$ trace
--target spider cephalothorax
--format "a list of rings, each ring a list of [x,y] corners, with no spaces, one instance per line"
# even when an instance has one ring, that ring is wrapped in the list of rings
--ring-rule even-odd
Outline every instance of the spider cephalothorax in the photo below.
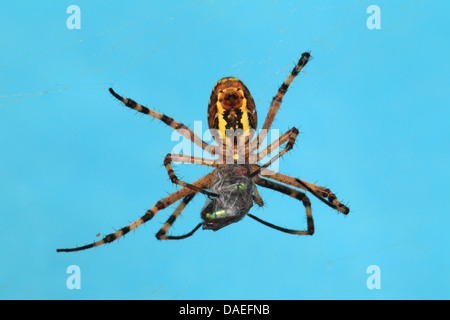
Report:
[[[252,137],[258,124],[255,103],[247,87],[237,78],[229,77],[219,80],[214,87],[208,105],[208,124],[217,146],[204,141],[186,126],[165,115],[143,106],[130,99],[124,98],[110,89],[111,94],[130,108],[161,120],[208,153],[217,157],[215,160],[182,154],[168,154],[164,160],[164,165],[172,182],[183,187],[160,200],[139,219],[93,243],[80,247],[56,250],[66,252],[83,250],[111,242],[131,231],[153,218],[157,212],[181,200],[177,207],[161,229],[155,236],[159,239],[182,239],[190,236],[201,227],[216,231],[247,216],[270,227],[283,232],[300,235],[313,235],[314,227],[310,201],[306,194],[300,190],[307,191],[331,207],[345,214],[349,212],[348,208],[342,204],[330,190],[312,183],[267,169],[273,162],[292,149],[299,131],[294,127],[287,131],[265,148],[261,148],[261,143],[266,137],[281,104],[282,99],[292,82],[309,60],[310,54],[305,52],[281,86],[273,99],[261,130],[256,137]],[[300,201],[305,208],[307,221],[307,230],[295,230],[279,227],[248,213],[254,202],[261,207],[264,203],[258,192],[257,186],[274,190]],[[169,229],[186,206],[198,192],[208,196],[200,215],[202,220],[191,232],[180,236],[166,235]],[[191,183],[182,182],[175,174],[171,162],[199,164],[215,168],[212,172]],[[284,145],[283,149],[263,165],[257,163]]]

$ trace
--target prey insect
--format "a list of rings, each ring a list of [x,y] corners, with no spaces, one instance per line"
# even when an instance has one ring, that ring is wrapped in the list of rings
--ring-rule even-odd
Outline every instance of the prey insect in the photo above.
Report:
[[[207,116],[209,128],[216,144],[205,142],[186,126],[167,116],[146,107],[128,98],[123,98],[112,89],[108,90],[117,99],[130,108],[160,120],[216,158],[215,160],[180,154],[167,154],[164,160],[164,165],[172,182],[183,187],[160,200],[141,217],[128,225],[106,236],[102,239],[87,245],[65,249],[57,249],[58,253],[84,250],[114,241],[152,219],[160,211],[179,201],[180,203],[156,235],[157,239],[183,239],[192,235],[200,228],[216,231],[247,216],[269,227],[287,233],[299,235],[311,235],[315,232],[310,200],[304,191],[310,193],[332,208],[344,214],[349,214],[349,208],[342,204],[330,190],[312,183],[268,169],[271,164],[292,148],[299,132],[295,126],[283,134],[278,139],[259,151],[262,142],[271,128],[284,96],[293,80],[301,71],[309,60],[310,54],[305,51],[272,100],[261,131],[256,136],[257,120],[256,106],[250,92],[241,80],[229,76],[218,81],[212,91],[208,105]],[[267,188],[284,194],[301,202],[306,211],[307,225],[305,230],[294,230],[278,226],[257,217],[249,212],[254,203],[263,207],[263,201],[258,192],[258,187]],[[188,204],[199,192],[207,196],[206,202],[201,212],[201,221],[188,233],[177,236],[167,234],[171,226]],[[172,165],[173,162],[204,165],[215,169],[211,172],[191,183],[184,182],[175,175]],[[264,164],[259,164],[264,158],[284,145],[279,152]]]

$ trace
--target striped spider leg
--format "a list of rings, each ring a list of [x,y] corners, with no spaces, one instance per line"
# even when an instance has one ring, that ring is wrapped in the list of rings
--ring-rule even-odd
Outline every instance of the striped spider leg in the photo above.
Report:
[[[290,74],[278,90],[277,94],[274,97],[269,107],[268,113],[265,120],[262,128],[260,132],[254,139],[251,144],[251,149],[255,151],[259,149],[260,143],[262,143],[266,137],[271,127],[277,113],[280,107],[282,100],[290,85],[297,75],[298,75],[309,60],[310,56],[310,52],[304,52],[294,68],[293,69]]]
[[[287,152],[292,149],[298,134],[298,130],[296,128],[292,128],[285,133],[279,138],[257,154],[257,160],[259,161],[263,159],[274,150],[275,150],[280,146],[287,142],[286,147],[283,149],[275,156],[262,166],[257,165],[256,167],[250,176],[254,176],[257,174],[304,190],[308,191],[329,206],[345,214],[349,213],[349,208],[342,204],[330,190],[312,183],[269,170],[267,167]]]
[[[156,235],[157,240],[181,240],[193,235],[195,231],[196,231],[203,225],[200,222],[193,230],[186,234],[178,236],[171,236],[166,234],[172,225],[187,205],[192,199],[196,195],[195,191],[184,198],[179,205]]]
[[[314,232],[314,226],[310,201],[306,194],[281,184],[262,178],[256,175],[254,179],[257,185],[277,191],[287,195],[300,201],[301,201],[304,206],[306,211],[307,223],[307,230],[295,230],[283,228],[263,220],[249,213],[247,215],[253,219],[267,226],[286,233],[301,235],[312,235]]]
[[[137,111],[143,113],[160,120],[169,126],[176,130],[182,135],[206,151],[214,156],[216,148],[210,144],[207,143],[197,136],[193,131],[183,124],[176,121],[172,118],[153,110],[143,106],[133,100],[128,98],[124,98],[116,93],[111,87],[109,90],[112,95],[123,103],[128,107]]]
[[[286,146],[276,155],[266,163],[264,165],[260,166],[254,171],[250,174],[250,178],[258,174],[269,166],[275,161],[280,158],[286,153],[293,148],[295,142],[299,132],[297,128],[294,127],[282,135],[275,141],[256,155],[257,160],[259,161],[267,156],[273,150],[286,143]]]
[[[328,189],[312,183],[277,172],[272,171],[266,168],[260,175],[301,189],[308,191],[320,200],[332,208],[341,212],[345,214],[348,214],[350,210],[347,206],[343,205],[336,197],[333,192]]]
[[[152,207],[140,218],[128,225],[106,236],[100,240],[84,246],[66,249],[57,249],[57,252],[70,252],[83,250],[99,246],[100,245],[111,242],[123,236],[132,230],[133,230],[150,220],[161,210],[171,205],[184,197],[185,199],[183,200],[186,204],[186,197],[195,192],[191,189],[186,187],[181,189],[180,189],[164,198],[160,200]],[[211,183],[212,177],[212,173],[210,173],[192,183],[193,186],[201,188],[206,187]],[[176,211],[179,210],[177,207]]]
[[[214,155],[216,148],[210,144],[207,143],[197,136],[193,131],[183,124],[176,121],[172,118],[153,110],[143,106],[133,100],[128,98],[124,98],[116,93],[111,87],[109,90],[112,95],[123,103],[128,107],[137,111],[143,113],[160,120],[169,126],[175,129],[185,137],[199,146],[208,153]],[[171,156],[169,153],[164,160],[164,165],[172,182],[179,185],[210,196],[217,196],[217,194],[198,188],[188,183],[179,180],[175,174],[171,165]],[[202,164],[201,160],[199,164]]]
[[[203,165],[211,166],[215,167],[215,161],[213,160],[195,157],[187,156],[183,157],[183,155],[171,154],[167,154],[164,160],[164,165],[172,182],[182,186],[187,187],[193,190],[204,194],[210,197],[217,197],[218,194],[196,187],[188,183],[182,181],[178,179],[174,172],[173,168],[171,164],[173,160],[177,162],[177,159],[182,161],[178,162],[197,163]],[[174,160],[173,157],[176,157],[176,159]],[[186,160],[186,157],[190,158]]]

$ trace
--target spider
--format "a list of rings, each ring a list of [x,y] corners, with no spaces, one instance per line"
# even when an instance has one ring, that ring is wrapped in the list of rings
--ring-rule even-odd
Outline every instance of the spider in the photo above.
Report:
[[[342,204],[330,190],[315,184],[268,169],[275,160],[281,157],[292,148],[299,132],[294,126],[261,151],[257,151],[264,140],[280,107],[283,98],[294,78],[299,74],[310,58],[310,53],[305,51],[274,97],[270,105],[267,116],[259,133],[255,136],[257,125],[257,116],[255,104],[251,94],[242,81],[236,78],[228,77],[219,80],[213,88],[208,105],[207,115],[209,128],[217,145],[206,143],[186,126],[165,115],[143,106],[128,98],[123,98],[111,88],[109,90],[112,95],[130,108],[160,120],[216,158],[210,159],[182,154],[167,154],[164,160],[164,165],[172,182],[183,187],[160,200],[141,217],[130,224],[106,236],[102,239],[87,245],[68,249],[57,249],[58,253],[84,250],[114,241],[150,220],[161,210],[181,200],[175,210],[156,235],[158,240],[181,239],[189,237],[200,228],[216,231],[247,216],[269,227],[287,233],[299,235],[313,235],[314,227],[310,201],[306,194],[298,189],[309,192],[326,204],[344,214],[349,214],[349,208]],[[263,206],[263,201],[258,192],[257,186],[274,190],[301,201],[306,210],[307,224],[306,230],[294,230],[281,227],[263,220],[249,213],[254,201],[258,206]],[[201,221],[191,232],[178,236],[167,235],[167,232],[183,210],[197,193],[203,193],[208,197],[201,213]],[[173,170],[172,162],[198,164],[213,167],[214,171],[191,183],[187,183],[178,179]],[[284,148],[263,165],[257,163],[285,144]]]

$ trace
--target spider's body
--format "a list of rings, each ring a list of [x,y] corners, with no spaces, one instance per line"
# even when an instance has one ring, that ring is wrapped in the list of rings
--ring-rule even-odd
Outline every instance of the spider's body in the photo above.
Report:
[[[180,154],[168,154],[164,160],[164,165],[172,182],[184,187],[160,200],[139,219],[96,242],[80,247],[56,250],[66,252],[83,250],[111,242],[152,219],[157,212],[180,200],[181,202],[157,234],[157,239],[182,239],[190,236],[201,227],[215,231],[240,220],[246,215],[267,226],[283,232],[300,235],[313,235],[314,227],[310,201],[306,194],[298,189],[309,192],[331,207],[345,214],[349,212],[348,208],[338,201],[334,194],[328,189],[312,183],[269,170],[267,167],[291,149],[298,135],[297,128],[291,128],[268,146],[260,150],[260,143],[264,141],[281,104],[282,99],[292,81],[300,72],[309,60],[310,54],[306,52],[301,57],[274,97],[261,130],[253,139],[257,125],[257,115],[254,101],[248,89],[239,79],[230,77],[219,80],[213,88],[208,106],[208,124],[217,146],[204,141],[186,126],[165,115],[143,106],[130,99],[123,98],[111,89],[111,94],[130,108],[161,120],[210,154],[217,156],[216,160],[201,158]],[[254,202],[263,207],[263,201],[258,192],[257,186],[271,189],[282,193],[302,202],[306,210],[307,230],[295,230],[279,227],[248,213]],[[202,221],[189,233],[179,236],[171,236],[166,234],[174,222],[194,196],[200,192],[209,197],[200,213]],[[178,179],[172,168],[172,161],[210,166],[215,168],[212,172],[191,183],[187,183]],[[282,145],[286,145],[279,153],[263,165],[257,163]]]
[[[218,144],[223,147],[220,153],[223,157],[222,162],[227,163],[237,159],[240,156],[237,154],[246,150],[242,147],[247,144],[257,126],[257,118],[256,107],[252,96],[247,88],[241,80],[231,77],[226,77],[217,82],[212,91],[208,106],[208,110],[207,114],[208,120],[208,125],[213,137]]]
[[[210,129],[216,129],[225,137],[225,130],[234,130],[241,129],[245,132],[257,128],[257,118],[256,107],[252,96],[247,88],[241,80],[231,77],[226,77],[217,82],[212,91],[208,106],[208,124]]]

